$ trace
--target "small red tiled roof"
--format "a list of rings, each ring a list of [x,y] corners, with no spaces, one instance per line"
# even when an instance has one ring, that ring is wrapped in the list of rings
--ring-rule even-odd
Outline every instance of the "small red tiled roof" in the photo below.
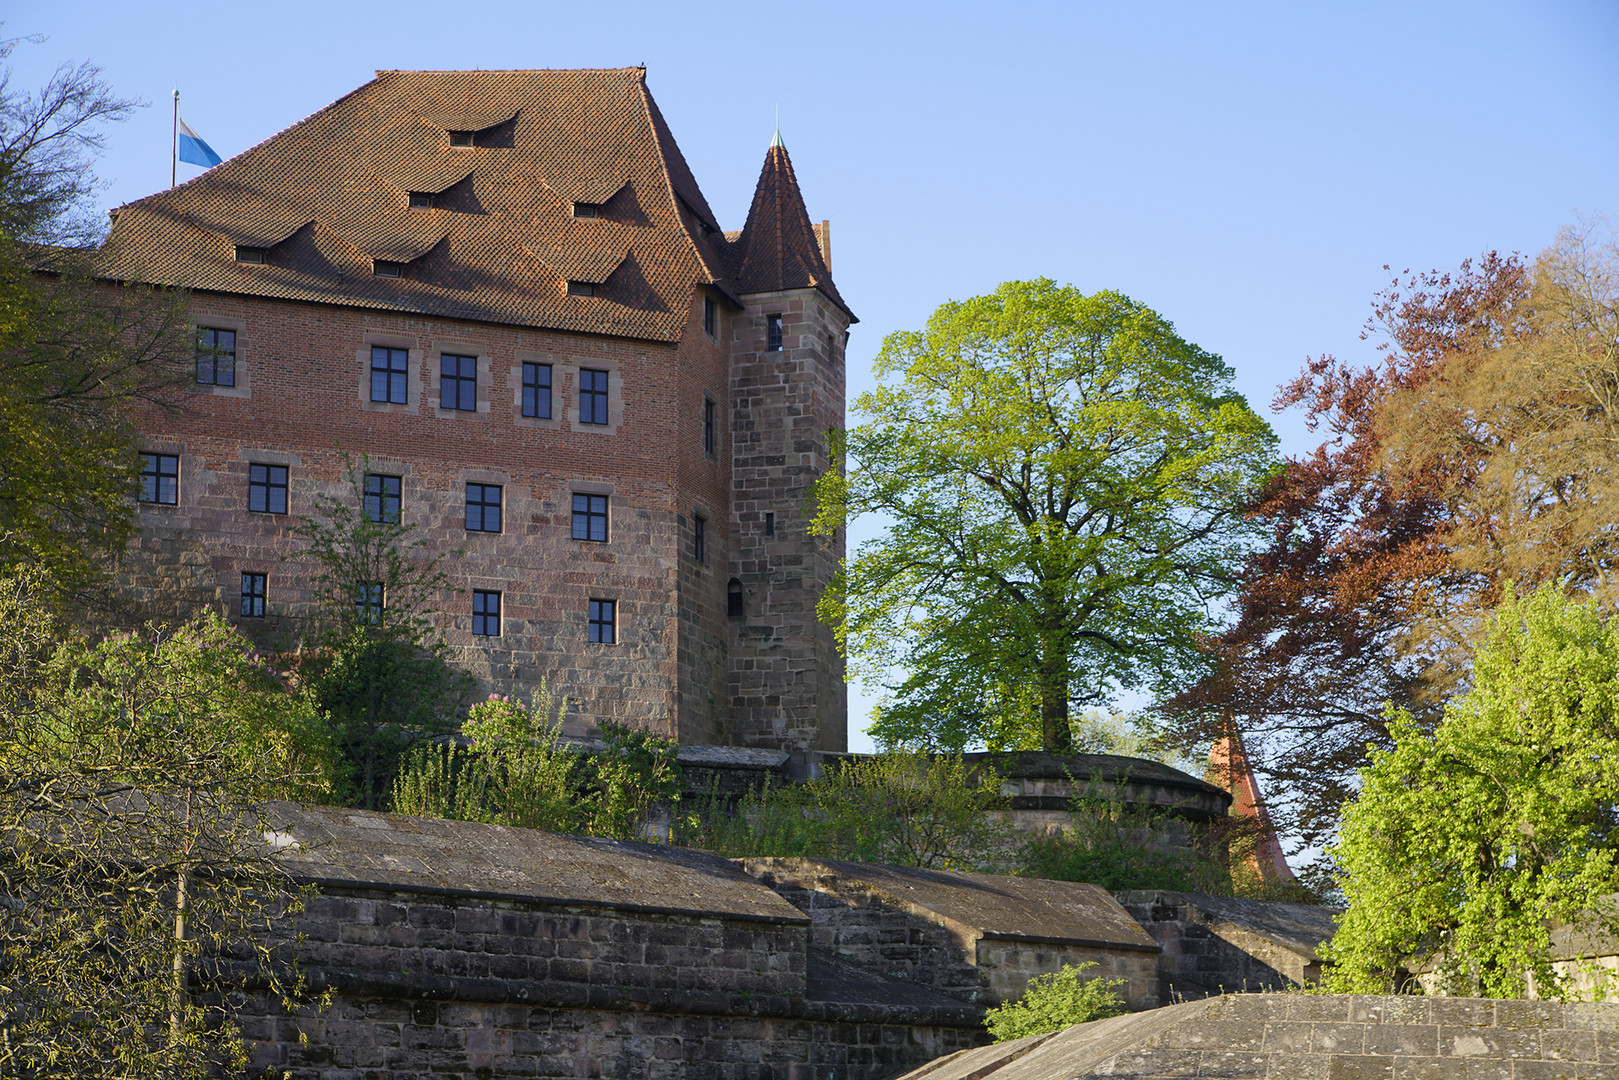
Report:
[[[377,78],[306,119],[185,184],[120,207],[104,251],[107,277],[193,288],[670,341],[682,333],[694,286],[707,285],[734,299],[724,236],[647,89],[644,68],[568,71],[378,72]],[[272,249],[268,266],[236,263],[236,245]],[[375,277],[373,260],[410,263],[403,279]],[[595,297],[568,296],[568,279],[601,283]],[[600,217],[574,218],[574,202],[603,203]],[[448,132],[476,132],[471,147],[451,147]],[[432,208],[409,208],[412,191],[434,194]]]
[[[778,138],[768,150],[744,229],[735,239],[733,256],[737,286],[744,294],[814,287],[839,306],[853,321],[857,321],[834,284],[809,217],[786,149]]]

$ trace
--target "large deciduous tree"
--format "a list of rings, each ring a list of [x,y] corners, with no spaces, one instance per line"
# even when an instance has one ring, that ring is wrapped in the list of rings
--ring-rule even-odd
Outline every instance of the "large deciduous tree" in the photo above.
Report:
[[[849,471],[822,479],[818,528],[831,529],[851,515],[882,514],[887,534],[860,547],[821,604],[852,661],[868,670],[907,672],[872,730],[885,741],[938,746],[1069,749],[1072,706],[1105,702],[1123,685],[1168,686],[1195,676],[1201,661],[1195,648],[1256,534],[1239,511],[1274,465],[1272,432],[1231,387],[1232,372],[1219,358],[1181,339],[1162,316],[1116,292],[1083,293],[1047,280],[1006,283],[991,295],[941,306],[922,331],[891,334],[875,363],[881,385],[855,402],[868,421],[848,433]]]
[[[52,623],[37,573],[0,577],[0,898],[0,1077],[198,1078],[236,1071],[245,1061],[245,1047],[232,1019],[231,993],[266,986],[294,994],[296,978],[276,956],[272,923],[301,892],[273,860],[259,816],[262,799],[318,794],[329,780],[331,753],[325,724],[306,696],[289,691],[237,632],[212,613],[176,629],[152,629],[91,644]]]
[[[186,376],[192,342],[182,294],[97,282],[95,241],[100,234],[89,202],[96,186],[91,167],[107,123],[123,119],[135,104],[111,93],[93,65],[62,66],[38,93],[13,88],[8,67],[0,75],[0,565],[46,565],[58,589],[77,590],[92,581],[133,535],[140,464],[132,411],[141,400],[166,401]],[[12,53],[14,42],[0,43],[0,62]]]
[[[1413,969],[1428,966],[1445,993],[1502,997],[1522,997],[1531,977],[1540,996],[1565,996],[1575,988],[1551,965],[1551,928],[1559,923],[1581,930],[1619,930],[1611,895],[1619,888],[1619,674],[1619,622],[1603,619],[1594,600],[1577,605],[1549,587],[1518,600],[1510,590],[1472,667],[1472,690],[1449,703],[1432,731],[1406,710],[1390,709],[1391,749],[1374,751],[1356,799],[1347,807],[1335,855],[1345,874],[1343,887],[1349,906],[1330,945],[1329,985],[1342,993],[1401,992]]]
[[[1451,273],[1428,273],[1397,281],[1378,298],[1366,336],[1381,336],[1382,362],[1365,368],[1322,356],[1278,394],[1277,406],[1300,406],[1327,438],[1313,454],[1289,461],[1254,507],[1271,540],[1245,568],[1236,621],[1210,648],[1220,661],[1212,674],[1166,706],[1188,739],[1207,738],[1234,716],[1273,792],[1272,811],[1287,829],[1316,844],[1329,837],[1370,746],[1392,746],[1383,706],[1391,701],[1431,730],[1448,698],[1468,684],[1471,648],[1505,587],[1555,582],[1571,595],[1615,595],[1614,450],[1618,443],[1619,285],[1614,248],[1592,230],[1570,230],[1533,263],[1490,254]]]

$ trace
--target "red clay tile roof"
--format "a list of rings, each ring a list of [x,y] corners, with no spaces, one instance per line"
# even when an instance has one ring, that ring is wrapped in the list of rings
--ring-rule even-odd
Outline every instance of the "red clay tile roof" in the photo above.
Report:
[[[328,107],[183,185],[120,207],[105,249],[106,276],[203,289],[669,341],[679,339],[695,286],[707,285],[734,299],[740,290],[728,277],[728,245],[646,87],[643,68],[567,71],[386,72]],[[756,261],[737,260],[759,281],[805,280],[838,299],[816,249],[789,165],[754,202],[761,221]],[[269,265],[238,265],[234,245],[272,248]],[[402,280],[373,276],[376,259],[411,263]],[[594,299],[566,295],[568,278],[603,282]],[[598,218],[574,218],[573,202],[604,203]],[[432,208],[409,208],[410,191],[435,193]],[[476,132],[472,147],[450,147],[451,130]],[[787,225],[767,226],[761,198]]]
[[[785,146],[778,142],[769,148],[745,226],[735,242],[733,253],[737,285],[743,294],[816,287],[854,320],[858,322],[838,292],[824,260]]]

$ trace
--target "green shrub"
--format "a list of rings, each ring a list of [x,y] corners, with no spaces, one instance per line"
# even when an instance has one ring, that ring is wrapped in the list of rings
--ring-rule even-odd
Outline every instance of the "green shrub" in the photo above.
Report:
[[[605,749],[595,756],[560,744],[562,709],[543,681],[530,704],[496,695],[472,707],[462,729],[468,744],[420,746],[406,755],[393,783],[393,805],[396,812],[562,832],[578,832],[621,839],[638,839],[650,811],[657,803],[678,801],[681,782],[673,739],[609,722],[603,724]]]
[[[1000,1042],[1062,1030],[1075,1024],[1122,1014],[1126,1008],[1117,990],[1126,984],[1126,979],[1093,977],[1081,979],[1082,972],[1097,966],[1093,961],[1078,965],[1064,965],[1060,970],[1031,978],[1024,996],[1017,1000],[986,1011],[986,1026],[995,1042]]]
[[[1010,846],[1008,827],[991,812],[1004,804],[1000,777],[991,770],[973,771],[960,755],[893,751],[830,763],[819,776],[799,786],[751,791],[733,807],[711,793],[686,820],[685,842],[732,857],[806,856],[935,868],[973,869],[998,860]]]
[[[1079,793],[1071,801],[1071,823],[1059,832],[1031,838],[1023,848],[1023,874],[1034,877],[1095,884],[1109,890],[1156,889],[1230,895],[1234,891],[1227,859],[1230,839],[1224,836],[1207,838],[1205,851],[1160,851],[1149,845],[1151,836],[1164,833],[1169,815],[1166,811],[1130,807],[1117,797],[1102,799],[1091,793]]]

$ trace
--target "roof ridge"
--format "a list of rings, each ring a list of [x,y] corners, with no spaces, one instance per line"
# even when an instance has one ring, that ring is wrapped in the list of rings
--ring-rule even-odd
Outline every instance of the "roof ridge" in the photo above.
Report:
[[[388,69],[374,69],[374,75],[378,77],[390,74],[541,74],[566,72],[591,73],[614,72],[645,72],[645,66],[624,66],[626,67],[538,68],[476,68],[422,69],[410,68]]]

